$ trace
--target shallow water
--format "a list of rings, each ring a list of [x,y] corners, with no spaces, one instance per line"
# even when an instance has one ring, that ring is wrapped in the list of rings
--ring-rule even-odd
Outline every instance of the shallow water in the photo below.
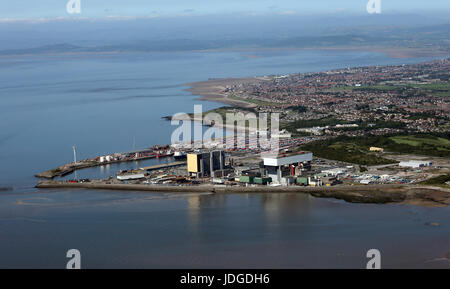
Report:
[[[14,267],[65,268],[65,252],[73,247],[81,251],[83,268],[285,268],[364,268],[368,260],[365,256],[367,250],[375,248],[381,251],[383,268],[401,267],[416,268],[449,268],[450,261],[440,260],[450,249],[449,211],[445,208],[425,208],[402,205],[383,205],[351,204],[330,199],[317,199],[304,194],[244,194],[240,195],[188,194],[170,194],[102,191],[59,190],[55,191],[43,191],[38,194],[14,193],[3,195],[0,208],[1,248],[2,256],[0,267]],[[438,227],[428,226],[429,222],[439,223]]]

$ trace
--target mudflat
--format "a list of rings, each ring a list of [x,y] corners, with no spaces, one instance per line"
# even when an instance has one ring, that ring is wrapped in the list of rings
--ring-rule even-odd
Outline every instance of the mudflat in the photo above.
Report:
[[[35,187],[40,188],[77,188],[101,190],[117,190],[161,192],[175,193],[198,192],[225,193],[307,193],[315,197],[324,198],[334,198],[343,200],[353,203],[374,203],[378,204],[397,203],[436,207],[444,207],[450,205],[450,189],[430,186],[398,185],[385,185],[349,186],[345,185],[329,187],[313,187],[291,186],[287,187],[257,186],[244,187],[238,186],[219,186],[209,185],[187,186],[170,186],[139,184],[120,184],[103,182],[87,183],[71,183],[60,181],[42,181]]]

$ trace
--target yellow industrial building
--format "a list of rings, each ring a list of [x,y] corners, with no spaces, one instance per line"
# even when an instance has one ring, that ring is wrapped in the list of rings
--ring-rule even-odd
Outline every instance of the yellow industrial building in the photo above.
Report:
[[[370,150],[372,152],[384,152],[384,149],[383,148],[375,147],[370,147],[369,151]]]
[[[213,151],[209,152],[205,152],[191,153],[187,154],[187,170],[189,175],[194,175],[198,177],[212,176],[215,171],[223,170],[225,165],[225,153],[222,151]]]

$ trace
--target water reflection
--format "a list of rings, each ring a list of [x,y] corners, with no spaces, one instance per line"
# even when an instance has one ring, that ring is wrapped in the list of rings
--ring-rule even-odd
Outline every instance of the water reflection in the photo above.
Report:
[[[260,196],[263,209],[264,209],[266,220],[270,222],[279,222],[286,218],[294,215],[304,217],[308,216],[311,208],[311,203],[312,199],[310,195],[304,194],[265,194]]]
[[[202,224],[207,224],[208,220],[207,218],[211,215],[211,210],[218,210],[226,208],[227,195],[221,194],[195,194],[187,197],[188,207],[187,205],[188,225],[189,231],[193,237],[199,237],[199,233],[201,230]]]
[[[284,236],[289,236],[292,232],[297,230],[306,233],[305,228],[309,224],[313,224],[317,217],[313,210],[316,206],[314,198],[306,194],[288,194],[283,193],[279,194],[195,194],[187,196],[187,230],[189,237],[197,241],[204,241],[214,239],[219,240],[221,235],[225,240],[234,235],[236,239],[262,238],[268,236],[275,239]],[[212,230],[216,234],[211,234]]]

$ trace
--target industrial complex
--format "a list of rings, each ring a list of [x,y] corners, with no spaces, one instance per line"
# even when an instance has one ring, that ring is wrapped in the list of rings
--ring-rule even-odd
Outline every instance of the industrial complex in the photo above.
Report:
[[[436,163],[432,160],[427,159],[411,160],[400,159],[390,164],[366,168],[358,165],[323,159],[314,157],[312,152],[298,150],[298,144],[302,139],[291,140],[290,145],[283,147],[276,155],[253,150],[215,148],[213,149],[177,150],[169,145],[161,146],[156,146],[152,148],[108,155],[80,161],[75,161],[55,169],[36,175],[37,177],[52,179],[77,170],[89,167],[106,165],[111,163],[137,161],[150,158],[157,158],[163,160],[160,164],[147,167],[137,167],[131,170],[122,170],[107,179],[83,180],[74,179],[63,181],[73,183],[118,184],[172,187],[208,186],[223,187],[289,187],[293,186],[312,187],[328,187],[340,185],[415,184],[430,177],[436,171],[441,171],[441,166],[448,167],[446,163]]]
[[[131,171],[122,171],[117,174],[116,180],[123,182],[135,182],[151,184],[165,184],[194,185],[208,184],[223,185],[239,185],[243,186],[254,185],[268,185],[277,186],[281,185],[285,186],[298,184],[301,185],[308,185],[308,171],[311,171],[311,162],[314,156],[309,152],[300,152],[290,153],[286,151],[277,155],[259,157],[246,162],[244,157],[229,151],[223,150],[199,150],[186,153],[186,161],[181,161],[164,164],[153,167],[142,168]]]

